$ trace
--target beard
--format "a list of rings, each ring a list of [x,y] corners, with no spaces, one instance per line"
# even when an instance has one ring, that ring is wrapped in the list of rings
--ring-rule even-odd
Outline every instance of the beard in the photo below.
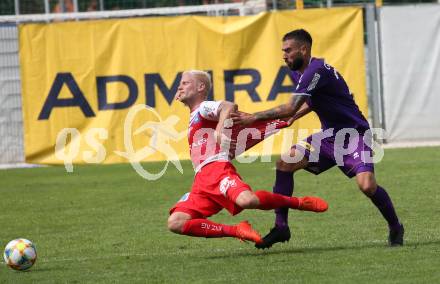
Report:
[[[304,59],[301,57],[299,56],[295,58],[294,59],[290,64],[289,62],[288,67],[293,71],[297,71],[302,67],[304,63]]]

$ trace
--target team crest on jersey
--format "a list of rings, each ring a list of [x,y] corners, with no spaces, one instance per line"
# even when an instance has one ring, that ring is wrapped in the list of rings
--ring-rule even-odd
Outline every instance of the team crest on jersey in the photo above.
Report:
[[[198,114],[197,113],[191,121],[190,120],[190,125],[197,123],[201,120],[200,119]]]
[[[220,183],[220,191],[225,197],[226,195],[226,193],[229,188],[234,187],[236,186],[236,182],[235,179],[230,179],[230,177],[224,177]]]

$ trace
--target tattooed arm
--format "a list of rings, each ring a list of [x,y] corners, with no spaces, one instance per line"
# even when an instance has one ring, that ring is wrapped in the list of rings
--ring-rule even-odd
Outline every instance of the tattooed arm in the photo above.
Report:
[[[296,112],[294,116],[287,118],[282,119],[288,122],[288,126],[290,126],[294,123],[293,122],[304,116],[312,111],[307,102],[304,102],[298,111]]]
[[[254,113],[256,120],[264,120],[282,118],[291,117],[295,115],[296,113],[301,107],[305,101],[306,100],[306,96],[297,94],[292,96],[289,102],[285,104],[279,106],[265,111]]]
[[[286,118],[290,117],[296,119],[300,117],[296,116],[297,113],[306,101],[306,95],[300,94],[296,94],[291,97],[288,103],[279,106],[265,111],[259,112],[253,114],[249,114],[233,115],[232,117],[235,123],[242,125],[248,125],[258,120],[265,120],[281,118]],[[303,115],[309,112],[310,110],[303,114]]]

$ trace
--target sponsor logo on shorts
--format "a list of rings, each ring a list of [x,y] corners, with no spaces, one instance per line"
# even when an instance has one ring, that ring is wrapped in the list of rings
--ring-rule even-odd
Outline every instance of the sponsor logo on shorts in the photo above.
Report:
[[[230,177],[224,177],[220,183],[220,191],[225,197],[229,188],[234,187],[236,186],[236,182],[235,179],[231,179]]]

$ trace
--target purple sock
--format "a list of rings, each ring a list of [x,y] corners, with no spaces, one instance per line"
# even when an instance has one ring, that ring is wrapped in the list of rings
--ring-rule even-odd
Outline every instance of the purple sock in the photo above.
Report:
[[[273,188],[273,192],[279,194],[287,196],[292,196],[294,187],[293,172],[287,172],[276,170],[276,177],[275,184]],[[275,210],[276,216],[275,222],[275,226],[280,227],[288,227],[288,208],[279,208]]]
[[[375,206],[378,208],[381,213],[388,223],[389,227],[391,228],[395,228],[399,226],[400,226],[399,221],[397,216],[392,202],[389,196],[385,190],[386,189],[384,189],[378,185],[376,191],[374,195],[370,197]]]

